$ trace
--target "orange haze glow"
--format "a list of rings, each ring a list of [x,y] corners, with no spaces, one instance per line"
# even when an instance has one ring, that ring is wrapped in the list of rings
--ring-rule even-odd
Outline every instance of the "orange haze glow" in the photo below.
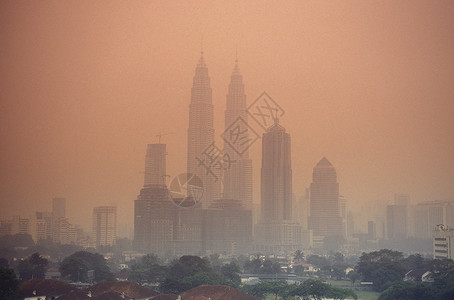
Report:
[[[93,206],[116,203],[119,212],[120,234],[133,227],[133,202],[142,187],[146,144],[157,142],[156,134],[174,132],[161,138],[167,145],[167,173],[172,176],[185,172],[189,100],[193,74],[200,54],[202,37],[204,54],[211,80],[217,141],[221,144],[227,88],[237,52],[249,104],[265,90],[286,111],[280,122],[292,136],[292,162],[294,195],[302,196],[312,180],[312,168],[324,155],[332,162],[339,175],[340,190],[352,208],[366,215],[373,212],[364,210],[391,203],[394,193],[409,193],[413,202],[454,198],[454,1],[116,1],[1,1],[0,6],[0,171],[0,218],[9,218],[13,215],[29,216],[38,211],[51,211],[51,198],[67,197],[67,213],[71,222],[90,229]],[[254,202],[259,202],[261,146],[258,140],[249,152],[254,166]]]

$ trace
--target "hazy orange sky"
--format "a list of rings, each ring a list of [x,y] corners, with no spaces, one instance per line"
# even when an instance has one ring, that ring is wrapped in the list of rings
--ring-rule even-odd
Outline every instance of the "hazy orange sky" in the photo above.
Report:
[[[133,202],[142,187],[146,144],[157,142],[156,133],[175,132],[162,138],[168,149],[168,174],[174,176],[185,171],[189,101],[193,74],[200,55],[202,35],[204,52],[212,87],[217,141],[221,144],[227,88],[234,65],[236,48],[249,104],[265,90],[286,111],[280,122],[292,136],[293,184],[295,195],[299,197],[310,184],[313,166],[325,155],[337,169],[341,191],[355,210],[390,203],[395,193],[409,193],[413,202],[454,198],[454,1],[238,1],[1,1],[0,6],[0,141],[0,183],[1,219],[20,213],[24,218],[37,210],[51,210],[52,197],[66,197],[69,220],[90,229],[93,206],[116,204],[119,212],[120,234],[125,231],[123,225],[133,226]],[[259,201],[261,141],[257,141],[250,150],[254,165],[255,201]]]

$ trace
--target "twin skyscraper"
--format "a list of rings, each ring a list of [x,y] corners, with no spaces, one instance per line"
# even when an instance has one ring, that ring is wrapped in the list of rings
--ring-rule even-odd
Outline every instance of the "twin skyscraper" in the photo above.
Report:
[[[209,207],[215,200],[223,198],[239,200],[248,209],[252,209],[252,163],[247,149],[240,154],[226,142],[221,150],[215,143],[215,132],[213,122],[214,116],[210,80],[202,52],[196,68],[191,91],[191,101],[189,107],[189,116],[187,168],[188,173],[197,175],[203,183],[205,191],[201,200],[202,207]],[[229,87],[226,101],[225,122],[225,129],[229,128],[239,117],[247,124],[248,119],[244,86],[238,64],[236,60]],[[241,137],[247,139],[248,132],[244,132]]]
[[[237,60],[232,73],[226,99],[225,130],[219,135],[224,140],[222,145],[216,144],[214,124],[214,111],[210,79],[202,51],[195,72],[191,94],[187,146],[187,170],[173,179],[169,187],[166,183],[166,144],[148,144],[146,159],[144,186],[134,204],[134,249],[145,253],[152,252],[161,255],[207,254],[211,253],[236,254],[246,254],[253,250],[265,253],[289,253],[312,245],[312,232],[323,235],[341,232],[342,225],[339,218],[339,205],[338,186],[335,176],[330,176],[326,186],[318,182],[320,172],[314,170],[314,182],[310,191],[319,198],[311,200],[311,216],[308,224],[303,224],[303,219],[299,220],[293,202],[291,155],[291,136],[279,122],[278,115],[269,110],[268,116],[264,111],[273,100],[264,92],[248,109],[243,81]],[[262,126],[261,196],[261,211],[253,223],[253,178],[252,161],[249,155],[249,147],[260,137],[249,124],[248,117],[257,121],[256,117],[261,118],[268,117],[272,121]],[[317,167],[330,170],[327,160],[323,159]],[[329,204],[332,214],[322,208],[326,199],[330,200]],[[263,96],[265,102],[252,107]],[[325,190],[334,191],[326,195]]]

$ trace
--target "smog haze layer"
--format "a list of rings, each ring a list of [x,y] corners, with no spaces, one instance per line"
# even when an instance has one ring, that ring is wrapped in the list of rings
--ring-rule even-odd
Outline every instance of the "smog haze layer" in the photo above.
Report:
[[[410,194],[412,202],[451,198],[454,194],[454,1],[88,1],[3,1],[0,5],[0,95],[1,100],[0,121],[0,184],[1,218],[32,215],[34,211],[51,210],[52,197],[66,197],[69,220],[89,230],[93,206],[116,204],[120,226],[133,225],[133,202],[142,187],[146,145],[158,142],[157,133],[174,133],[162,137],[161,142],[167,144],[167,172],[171,177],[186,172],[188,111],[192,81],[202,45],[212,87],[217,142],[221,144],[227,90],[237,54],[249,105],[265,90],[286,111],[280,122],[292,136],[293,193],[299,197],[311,183],[313,166],[325,155],[338,171],[341,194],[347,198],[349,204],[364,214],[373,213],[366,210],[390,203],[395,193]],[[250,149],[254,173],[254,202],[259,203],[261,147],[260,139]]]

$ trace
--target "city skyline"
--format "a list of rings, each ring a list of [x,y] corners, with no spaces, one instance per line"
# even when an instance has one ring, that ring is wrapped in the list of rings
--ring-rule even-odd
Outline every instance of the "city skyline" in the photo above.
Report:
[[[188,101],[202,34],[205,57],[208,64],[213,94],[215,141],[222,146],[220,135],[224,129],[225,97],[237,48],[249,106],[264,90],[286,111],[280,122],[292,135],[293,185],[296,198],[303,195],[311,180],[312,166],[323,156],[329,157],[338,172],[341,194],[346,196],[351,206],[365,214],[372,214],[367,207],[390,204],[395,193],[410,194],[413,203],[452,198],[454,193],[451,183],[454,177],[453,96],[454,45],[451,38],[454,7],[452,3],[415,2],[409,7],[401,3],[345,2],[341,4],[284,2],[280,7],[256,2],[220,4],[198,1],[189,4],[136,2],[133,6],[100,1],[89,5],[87,10],[79,3],[47,4],[3,2],[1,11],[2,45],[1,68],[2,72],[1,153],[1,219],[16,215],[31,215],[56,196],[67,198],[67,217],[74,223],[90,228],[90,212],[94,206],[115,204],[119,210],[118,223],[132,227],[133,213],[132,204],[143,181],[143,146],[159,141],[156,135],[169,132],[175,133],[161,138],[167,145],[167,171],[172,177],[185,172],[188,116]],[[254,203],[260,199],[260,142],[256,141],[249,150],[254,172]]]

